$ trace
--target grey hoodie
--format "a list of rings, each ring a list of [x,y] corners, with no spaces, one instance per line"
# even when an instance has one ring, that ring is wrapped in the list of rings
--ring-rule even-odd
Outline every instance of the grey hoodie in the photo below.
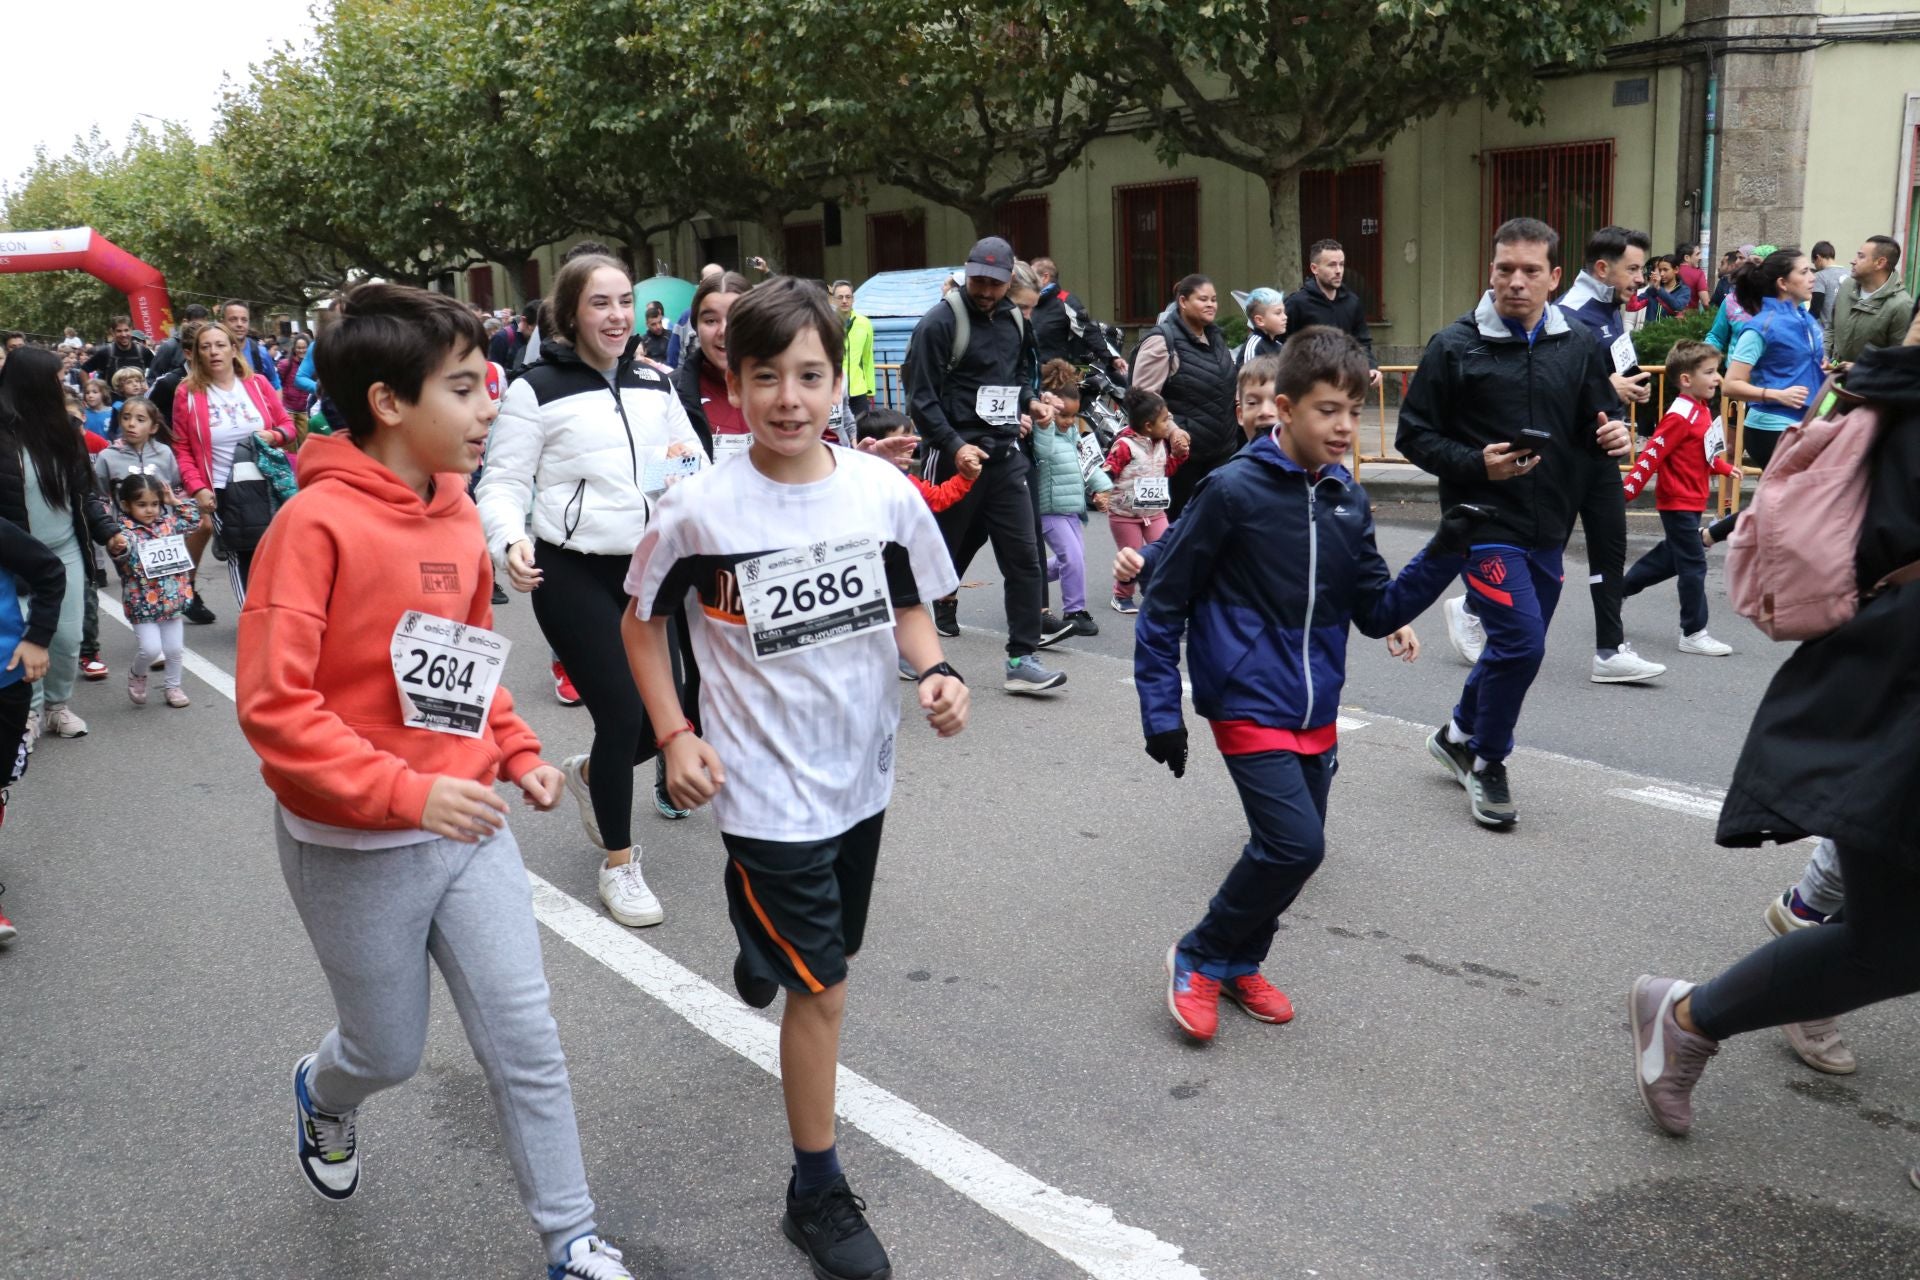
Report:
[[[136,472],[154,475],[169,485],[176,494],[182,494],[183,482],[174,453],[170,447],[156,439],[150,439],[137,450],[123,440],[111,444],[94,458],[94,474],[103,494],[111,501],[119,481],[129,474]]]

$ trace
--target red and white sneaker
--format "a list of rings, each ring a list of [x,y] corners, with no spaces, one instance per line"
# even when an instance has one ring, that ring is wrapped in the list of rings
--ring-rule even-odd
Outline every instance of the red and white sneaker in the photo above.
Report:
[[[1294,1011],[1288,996],[1273,985],[1260,973],[1256,972],[1227,980],[1222,986],[1222,994],[1252,1018],[1269,1024],[1285,1024],[1293,1018]]]
[[[566,672],[562,663],[554,660],[551,667],[556,699],[562,706],[578,706],[582,700]]]
[[[1190,1037],[1201,1042],[1211,1041],[1217,1031],[1220,982],[1190,966],[1180,955],[1177,943],[1169,948],[1166,960],[1168,979],[1167,1006],[1173,1018]]]
[[[79,672],[86,679],[90,681],[100,681],[106,679],[110,673],[109,666],[96,656],[82,658],[79,663]]]
[[[17,929],[4,913],[0,911],[0,947],[12,943],[17,936]],[[4,886],[0,886],[1,891]]]

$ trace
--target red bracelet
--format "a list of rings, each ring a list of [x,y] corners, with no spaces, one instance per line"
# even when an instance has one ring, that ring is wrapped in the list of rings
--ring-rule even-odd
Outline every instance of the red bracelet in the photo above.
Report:
[[[681,726],[656,741],[656,749],[663,749],[675,738],[683,734],[695,732],[695,728],[690,720]]]

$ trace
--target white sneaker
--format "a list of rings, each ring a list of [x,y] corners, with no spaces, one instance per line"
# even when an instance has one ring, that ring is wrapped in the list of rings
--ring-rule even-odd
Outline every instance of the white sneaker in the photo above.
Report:
[[[1727,656],[1733,652],[1732,647],[1712,637],[1705,629],[1700,631],[1682,636],[1678,642],[1678,648],[1681,653],[1705,656]]]
[[[616,867],[602,866],[598,879],[598,894],[615,921],[629,927],[644,927],[661,923],[665,917],[662,906],[643,878],[637,847],[631,861]]]
[[[1447,599],[1444,606],[1447,635],[1454,652],[1470,667],[1477,663],[1486,645],[1486,634],[1481,620],[1466,608],[1466,595]]]
[[[25,750],[28,754],[32,754],[41,732],[41,715],[39,711],[30,711],[25,728]]]
[[[85,721],[65,703],[46,708],[43,731],[56,737],[70,739],[88,735],[88,727]]]
[[[1635,654],[1630,645],[1623,643],[1612,658],[1602,659],[1596,655],[1593,661],[1591,679],[1594,683],[1629,683],[1645,681],[1663,675],[1667,669],[1664,665],[1648,661]]]
[[[597,849],[606,849],[594,812],[586,774],[589,758],[587,754],[578,754],[565,759],[561,765],[567,789],[576,802],[580,818],[590,843]]]

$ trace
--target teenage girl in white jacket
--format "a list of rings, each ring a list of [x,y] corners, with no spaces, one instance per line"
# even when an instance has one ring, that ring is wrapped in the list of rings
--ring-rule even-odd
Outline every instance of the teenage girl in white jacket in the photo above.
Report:
[[[640,854],[631,837],[632,768],[655,755],[655,738],[628,668],[620,633],[628,562],[645,529],[650,509],[646,488],[659,485],[663,459],[704,454],[668,378],[637,357],[631,282],[625,267],[611,257],[588,254],[562,266],[549,299],[553,334],[543,337],[540,359],[508,389],[490,437],[486,468],[475,493],[490,548],[516,590],[531,593],[535,617],[594,719],[595,735],[590,754],[569,758],[563,767],[589,837],[606,854],[598,892],[615,919],[629,926],[657,924],[664,911],[642,876]]]

